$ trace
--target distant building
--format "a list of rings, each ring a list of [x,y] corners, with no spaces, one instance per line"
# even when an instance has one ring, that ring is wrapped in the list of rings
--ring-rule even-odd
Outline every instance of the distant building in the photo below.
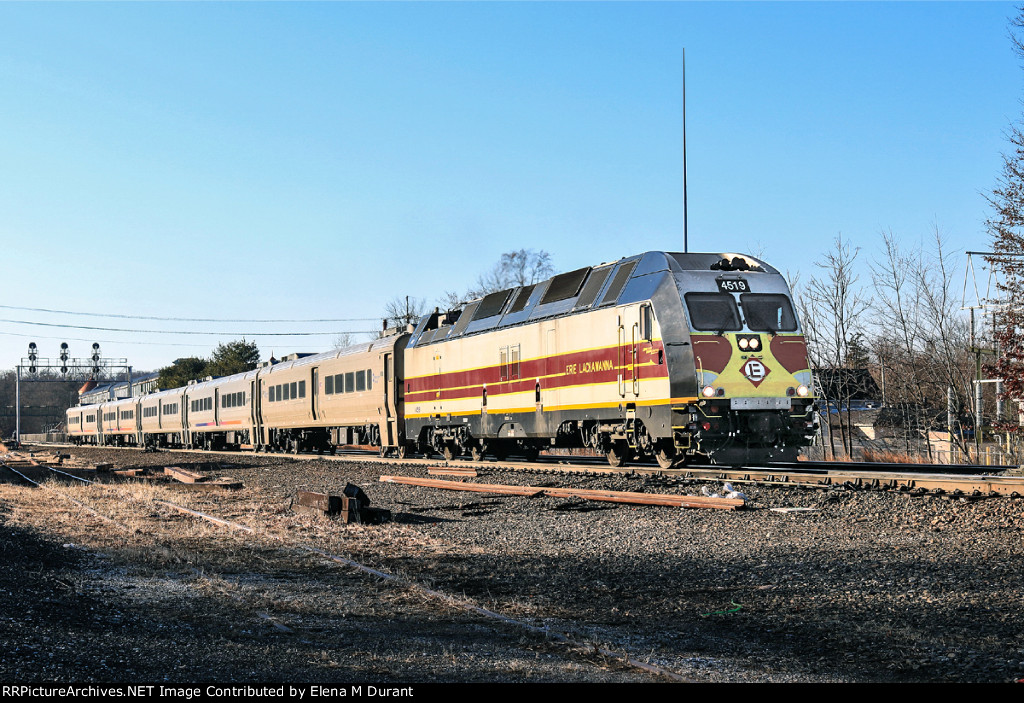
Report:
[[[814,369],[815,389],[827,404],[829,414],[841,411],[857,411],[881,408],[881,390],[867,368],[826,368],[828,369]]]

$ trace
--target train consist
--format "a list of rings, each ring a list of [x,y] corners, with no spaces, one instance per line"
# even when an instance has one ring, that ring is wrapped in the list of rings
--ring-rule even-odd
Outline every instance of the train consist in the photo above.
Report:
[[[786,282],[776,269],[753,257],[737,254],[650,252],[561,274],[536,284],[496,292],[452,310],[425,315],[416,326],[361,345],[314,355],[299,355],[244,373],[67,411],[68,435],[78,443],[233,448],[273,451],[334,451],[339,445],[371,445],[401,458],[409,451],[481,457],[517,454],[532,457],[547,447],[587,447],[603,453],[614,467],[636,458],[652,457],[664,468],[697,457],[724,464],[793,459],[816,433],[814,398],[805,342]]]

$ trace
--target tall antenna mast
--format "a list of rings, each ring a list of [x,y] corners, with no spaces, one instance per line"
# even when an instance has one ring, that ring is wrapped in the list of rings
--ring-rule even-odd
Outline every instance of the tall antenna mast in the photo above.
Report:
[[[686,99],[685,76],[685,48],[683,48],[683,194],[684,216],[684,253],[688,253],[688,219],[687,196],[686,138]]]

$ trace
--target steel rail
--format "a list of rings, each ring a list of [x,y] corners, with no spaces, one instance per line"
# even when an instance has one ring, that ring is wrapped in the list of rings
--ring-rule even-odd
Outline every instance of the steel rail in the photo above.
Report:
[[[495,470],[523,471],[539,473],[619,476],[626,475],[669,477],[692,480],[724,480],[754,484],[791,486],[796,485],[826,489],[842,485],[853,488],[875,488],[907,491],[1014,497],[1024,496],[1024,476],[997,476],[923,473],[907,471],[911,464],[871,464],[872,470],[851,468],[848,462],[808,462],[807,470],[800,466],[803,462],[789,464],[737,467],[691,465],[665,469],[656,466],[639,464],[618,468],[603,465],[580,463],[566,463],[564,458],[546,457],[546,461],[533,462],[486,459],[482,461],[459,460],[450,462],[430,458],[410,457],[400,460],[368,453],[354,453],[349,455],[281,454],[281,458],[308,459],[315,458],[330,461],[353,461],[431,468],[461,466]],[[161,451],[213,454],[238,457],[239,452],[172,449]]]

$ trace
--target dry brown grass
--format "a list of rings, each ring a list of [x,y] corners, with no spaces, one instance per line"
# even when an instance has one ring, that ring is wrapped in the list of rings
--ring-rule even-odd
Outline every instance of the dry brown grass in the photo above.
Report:
[[[901,464],[918,464],[935,463],[925,456],[902,453],[889,450],[877,450],[868,448],[861,451],[861,455],[858,459],[845,454],[834,457],[831,461],[842,462],[867,462]],[[808,460],[803,455],[800,460]]]

